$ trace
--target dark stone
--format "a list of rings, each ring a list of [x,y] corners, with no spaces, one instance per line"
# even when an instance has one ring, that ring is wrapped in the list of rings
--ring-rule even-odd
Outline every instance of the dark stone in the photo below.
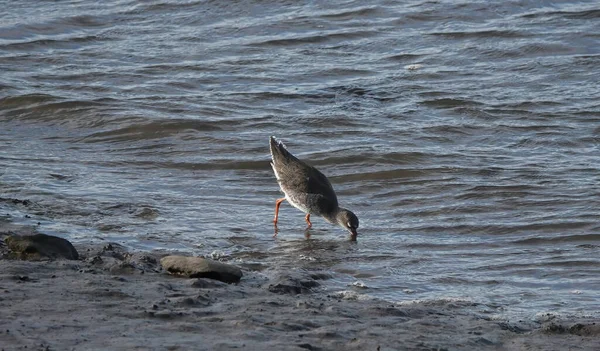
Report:
[[[102,269],[113,274],[121,275],[142,274],[146,271],[157,272],[161,271],[159,264],[156,258],[148,254],[136,252],[130,253],[121,245],[115,243],[111,243],[101,248],[99,252],[90,252],[88,257],[85,258],[85,262],[90,263],[95,269]]]
[[[44,234],[24,235],[26,236],[13,235],[6,238],[5,241],[9,249],[14,256],[20,259],[27,260],[58,259],[78,260],[79,256],[78,252],[68,240],[58,237]]]
[[[18,275],[13,277],[16,280],[25,282],[29,282],[34,281],[28,276],[22,275]]]
[[[514,325],[504,322],[503,322],[498,323],[498,324],[502,330],[507,330],[514,333],[521,334],[522,334],[529,331],[516,325]]]
[[[309,278],[304,278],[288,276],[281,277],[275,284],[269,285],[267,289],[271,292],[281,294],[290,294],[295,295],[305,293],[311,293],[313,288],[320,286],[319,283]]]
[[[568,330],[562,325],[553,322],[546,326],[545,325],[544,331],[551,334],[561,334],[566,332]]]
[[[333,277],[331,274],[325,273],[317,272],[309,275],[311,279],[318,280],[327,280],[332,278]]]
[[[164,269],[171,273],[192,278],[206,278],[213,279],[229,283],[238,283],[243,275],[241,270],[235,266],[199,257],[173,256],[167,256],[162,258],[160,262]]]
[[[194,282],[192,283],[192,287],[203,289],[210,289],[219,288],[224,286],[228,286],[225,283],[213,280],[211,279],[199,278]]]
[[[562,324],[558,324],[553,322],[545,327],[544,330],[546,333],[555,334],[561,334],[566,333],[579,336],[586,337],[598,337],[600,334],[600,325],[595,325],[595,323],[587,324],[577,323],[569,327]]]
[[[314,346],[308,343],[304,343],[302,344],[298,344],[298,347],[311,351],[315,351],[322,350],[320,347]]]

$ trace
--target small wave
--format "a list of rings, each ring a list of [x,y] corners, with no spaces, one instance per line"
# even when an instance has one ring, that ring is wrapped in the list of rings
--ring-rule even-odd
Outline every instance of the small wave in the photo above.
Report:
[[[330,177],[339,183],[359,181],[375,181],[373,180],[382,181],[392,179],[412,178],[416,178],[423,175],[423,171],[419,170],[409,169],[393,169],[395,170],[390,170],[371,172],[367,172],[337,176]]]
[[[58,49],[78,49],[82,47],[82,44],[91,43],[97,41],[98,37],[94,35],[86,35],[84,36],[78,36],[60,39],[38,39],[26,42],[17,42],[1,45],[0,46],[3,50],[22,51],[48,51]]]
[[[512,144],[507,147],[514,148],[525,148],[548,147],[573,148],[578,148],[583,146],[575,140],[565,140],[557,139],[556,137],[544,138],[539,134],[536,138],[523,138]]]
[[[529,245],[548,244],[562,242],[572,242],[591,241],[596,242],[600,241],[600,234],[583,234],[579,235],[572,235],[549,237],[534,237],[512,241],[513,244]],[[563,229],[579,228],[594,224],[590,222],[569,222],[560,224]]]
[[[8,108],[21,107],[29,105],[34,105],[56,101],[56,100],[60,99],[59,97],[47,94],[25,94],[27,95],[11,96],[0,98],[0,108],[4,109]]]
[[[412,62],[423,57],[424,56],[420,54],[404,53],[398,53],[400,54],[395,54],[387,56],[386,55],[383,59],[392,61],[397,62]]]
[[[428,35],[441,36],[454,39],[479,38],[509,38],[507,39],[522,38],[531,36],[518,31],[512,30],[482,30],[478,31],[458,31],[436,32],[432,32]]]
[[[379,7],[364,7],[366,8],[348,9],[344,9],[319,15],[319,17],[327,19],[338,20],[345,20],[350,19],[354,20],[358,18],[367,17],[379,13]]]
[[[144,14],[152,12],[160,13],[161,14],[165,12],[169,13],[170,12],[181,10],[186,11],[190,11],[200,5],[205,5],[207,1],[172,2],[158,1],[160,2],[148,3],[138,3],[134,6],[129,8],[124,14],[128,15],[139,14]]]
[[[532,13],[525,14],[520,17],[530,19],[534,18],[555,17],[560,17],[568,19],[584,20],[591,19],[600,18],[600,9],[589,9],[591,10],[573,11],[543,11]]]
[[[97,120],[90,118],[81,118],[84,112],[88,112],[94,110],[99,110],[105,103],[102,98],[96,101],[80,100],[66,100],[56,96],[41,94],[32,94],[28,95],[17,96],[0,99],[0,109],[4,109],[4,115],[13,120],[21,120],[34,122],[38,121],[55,125],[63,125],[74,124],[80,126],[88,126],[97,124]]]
[[[335,292],[331,294],[333,296],[337,298],[345,300],[362,301],[372,300],[374,298],[368,295],[358,293],[354,291],[346,290],[343,291]]]
[[[302,36],[283,38],[275,38],[257,42],[249,43],[249,45],[256,46],[293,46],[305,44],[316,44],[329,41],[357,39],[369,37],[377,34],[377,31],[367,30],[336,33],[331,33],[317,34]]]
[[[482,104],[476,101],[457,98],[441,98],[437,99],[425,100],[420,103],[429,107],[444,109],[469,106],[481,106]]]
[[[329,94],[323,94],[322,92],[308,93],[295,93],[287,92],[265,91],[249,91],[247,92],[237,92],[229,94],[233,97],[238,96],[245,96],[257,100],[284,99],[288,99],[303,100],[307,99],[324,100],[329,100],[336,97],[335,95]]]
[[[75,15],[75,16],[52,19],[47,21],[34,23],[18,24],[11,26],[0,27],[0,40],[11,42],[21,42],[27,39],[38,38],[42,38],[47,39],[59,36],[63,36],[72,35],[79,32],[79,34],[88,28],[92,28],[103,27],[110,23],[111,15],[102,15],[98,16],[88,15]]]
[[[473,307],[482,305],[467,298],[457,297],[446,297],[448,298],[426,299],[418,299],[403,301],[396,302],[397,305],[406,306],[414,305],[433,306],[440,306],[445,307],[456,308]]]
[[[479,235],[505,235],[519,233],[556,233],[560,234],[569,230],[576,231],[580,231],[591,228],[595,223],[587,221],[575,221],[561,222],[556,220],[548,221],[541,221],[529,220],[528,223],[487,223],[480,224],[473,222],[466,222],[442,224],[435,224],[413,225],[412,230],[430,233],[453,233]],[[567,239],[559,239],[553,236],[553,239],[545,239],[548,241],[539,240],[546,243],[568,241]],[[408,213],[399,213],[393,216],[406,220]],[[422,217],[422,213],[418,212],[414,214],[418,217]],[[580,241],[591,240],[583,237]],[[522,243],[527,244],[527,240]]]
[[[117,141],[121,140],[126,141],[161,139],[176,134],[190,130],[198,132],[215,131],[222,130],[223,122],[212,122],[193,120],[162,120],[160,121],[153,121],[146,123],[139,123],[118,128],[106,131],[97,132],[90,134],[81,140],[85,142],[96,142]]]

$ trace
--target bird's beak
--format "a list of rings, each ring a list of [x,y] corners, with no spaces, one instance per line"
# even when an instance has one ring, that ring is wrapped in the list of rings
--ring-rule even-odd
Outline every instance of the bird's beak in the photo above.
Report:
[[[350,231],[352,235],[353,236],[357,236],[358,234],[356,229],[355,228],[351,228],[353,229],[350,229]]]

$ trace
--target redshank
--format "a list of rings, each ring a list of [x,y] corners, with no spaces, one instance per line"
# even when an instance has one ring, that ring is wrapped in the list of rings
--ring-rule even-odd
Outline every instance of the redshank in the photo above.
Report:
[[[312,225],[310,218],[311,214],[322,216],[326,220],[331,223],[336,224],[349,231],[356,238],[359,221],[356,215],[347,209],[339,207],[336,195],[331,184],[326,176],[315,168],[298,159],[287,150],[283,143],[272,136],[270,140],[270,150],[272,158],[271,165],[281,189],[285,197],[276,200],[274,222],[277,226],[279,207],[285,199],[293,206],[307,214],[305,218],[309,229]]]

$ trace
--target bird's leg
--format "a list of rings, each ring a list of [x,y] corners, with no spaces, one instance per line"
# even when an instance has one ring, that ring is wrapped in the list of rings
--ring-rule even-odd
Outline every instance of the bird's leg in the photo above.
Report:
[[[307,214],[305,217],[305,219],[308,225],[308,228],[311,228],[312,227],[312,223],[310,221],[310,214]]]
[[[309,228],[307,228],[304,233],[304,235],[306,240],[310,240],[311,236]]]
[[[279,208],[281,204],[285,199],[286,198],[281,198],[276,200],[275,212],[274,221],[273,219],[274,225],[277,225],[278,217]]]

